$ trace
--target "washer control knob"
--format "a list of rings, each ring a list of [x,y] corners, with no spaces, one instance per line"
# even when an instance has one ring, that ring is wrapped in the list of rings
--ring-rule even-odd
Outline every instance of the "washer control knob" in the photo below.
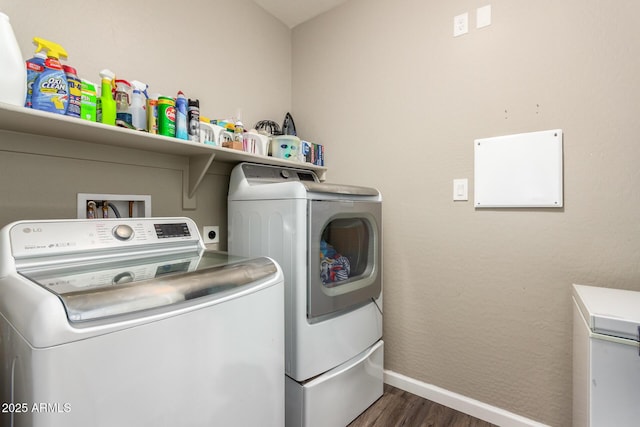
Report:
[[[115,238],[122,241],[126,241],[131,239],[133,237],[134,233],[133,229],[129,226],[125,224],[123,224],[116,226],[113,230],[113,234]]]
[[[288,179],[290,176],[290,174],[288,170],[281,170],[280,174],[282,178]]]
[[[112,282],[114,285],[130,283],[134,281],[134,274],[131,272],[126,271],[128,272],[124,272],[120,273],[113,277]]]

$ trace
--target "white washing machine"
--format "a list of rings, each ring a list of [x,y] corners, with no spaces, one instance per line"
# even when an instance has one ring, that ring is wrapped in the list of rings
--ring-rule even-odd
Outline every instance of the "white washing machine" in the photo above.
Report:
[[[640,424],[640,292],[580,285],[573,285],[573,425],[577,427],[634,427]]]
[[[284,389],[283,276],[278,264],[267,258],[243,259],[205,250],[195,223],[187,218],[141,218],[135,219],[23,221],[10,224],[0,230],[0,315],[1,425],[18,427],[209,426],[280,426],[284,424]]]
[[[377,189],[321,183],[313,172],[302,169],[244,163],[235,167],[231,174],[228,200],[229,252],[236,255],[273,257],[281,266],[285,277],[285,315],[286,425],[291,426],[345,426],[383,394],[382,291],[382,239],[381,196]]]

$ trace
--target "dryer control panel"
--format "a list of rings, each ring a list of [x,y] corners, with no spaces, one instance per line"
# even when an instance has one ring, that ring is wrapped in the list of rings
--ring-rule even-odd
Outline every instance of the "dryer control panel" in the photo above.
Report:
[[[250,185],[268,183],[272,183],[288,181],[302,181],[319,182],[319,179],[313,171],[297,169],[295,168],[253,164],[246,163],[241,165],[242,170],[245,178]]]

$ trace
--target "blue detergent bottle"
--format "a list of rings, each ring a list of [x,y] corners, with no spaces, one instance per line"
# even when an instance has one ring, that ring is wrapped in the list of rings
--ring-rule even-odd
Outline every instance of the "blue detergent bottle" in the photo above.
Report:
[[[33,86],[37,78],[44,70],[44,64],[47,57],[46,53],[39,50],[35,52],[34,57],[29,59],[26,61],[27,81],[27,94],[25,103],[25,107],[30,108],[32,107],[32,102]]]
[[[66,51],[59,44],[40,38],[36,37],[32,40],[38,45],[38,50],[45,50],[47,53],[47,57],[44,62],[44,70],[38,75],[33,84],[31,101],[33,110],[34,109],[65,115],[69,101],[69,92],[67,78],[59,59],[68,57]]]

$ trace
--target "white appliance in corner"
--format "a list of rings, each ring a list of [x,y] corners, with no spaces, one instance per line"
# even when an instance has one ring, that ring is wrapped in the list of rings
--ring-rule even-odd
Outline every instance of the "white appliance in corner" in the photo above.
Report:
[[[640,292],[579,285],[573,285],[573,426],[578,427],[637,427],[640,423],[640,348],[639,343],[640,321]]]

